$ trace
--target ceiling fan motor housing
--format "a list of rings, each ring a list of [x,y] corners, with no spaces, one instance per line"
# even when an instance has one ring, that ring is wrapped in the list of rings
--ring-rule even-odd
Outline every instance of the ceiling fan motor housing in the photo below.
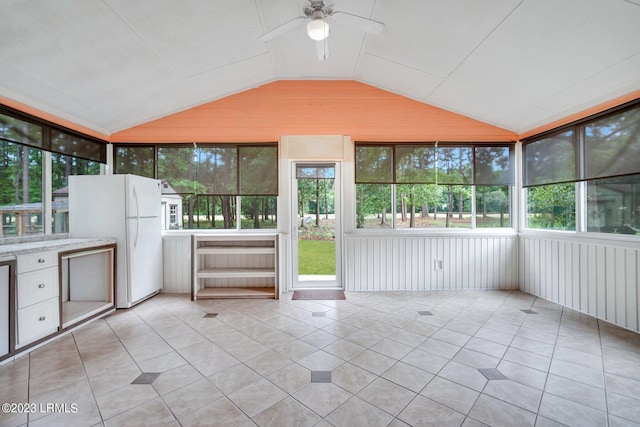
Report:
[[[309,0],[309,6],[303,9],[304,15],[313,19],[323,19],[333,13],[333,6],[326,6],[323,0]]]

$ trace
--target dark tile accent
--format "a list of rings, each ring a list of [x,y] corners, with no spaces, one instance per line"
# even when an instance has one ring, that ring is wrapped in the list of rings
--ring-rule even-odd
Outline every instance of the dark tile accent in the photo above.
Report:
[[[152,384],[157,378],[161,373],[159,372],[144,372],[138,376],[131,384]]]
[[[326,313],[324,312],[312,312],[312,317],[326,317]]]
[[[332,382],[331,377],[331,371],[311,371],[311,383],[330,383]]]
[[[218,314],[219,313],[207,313],[202,317],[207,318],[216,318]]]
[[[526,309],[528,310],[519,310],[526,314],[538,314],[538,313],[532,310]]]
[[[489,380],[505,380],[508,378],[502,374],[498,369],[492,368],[482,368],[478,369],[478,371]]]
[[[418,311],[418,314],[424,316],[431,316],[433,315],[431,311]]]

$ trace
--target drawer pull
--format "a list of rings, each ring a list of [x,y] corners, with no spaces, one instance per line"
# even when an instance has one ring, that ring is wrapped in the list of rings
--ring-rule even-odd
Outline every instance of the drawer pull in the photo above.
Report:
[[[46,320],[46,317],[44,316],[42,316],[37,319],[41,322]]]
[[[43,283],[42,283],[38,285],[38,288],[42,289],[45,288],[45,284]]]
[[[38,258],[38,263],[45,263],[46,260],[41,258],[39,260]]]

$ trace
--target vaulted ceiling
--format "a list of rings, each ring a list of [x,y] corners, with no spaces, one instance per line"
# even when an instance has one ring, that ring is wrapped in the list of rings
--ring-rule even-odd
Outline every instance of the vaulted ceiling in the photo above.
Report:
[[[334,9],[384,22],[385,27],[380,35],[367,34],[342,22],[330,21],[329,59],[318,62],[315,45],[301,25],[265,43],[258,40],[262,34],[301,14],[306,0],[2,0],[0,18],[0,95],[108,135],[154,119],[277,80],[355,80],[521,134],[574,113],[640,89],[640,0],[334,0]]]

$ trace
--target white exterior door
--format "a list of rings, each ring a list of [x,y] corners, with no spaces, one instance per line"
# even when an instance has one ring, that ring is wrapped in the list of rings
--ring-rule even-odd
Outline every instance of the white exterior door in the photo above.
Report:
[[[341,273],[341,234],[340,185],[340,163],[334,162],[319,163],[311,162],[294,162],[292,173],[291,217],[292,221],[292,252],[292,289],[327,288],[342,288]]]

